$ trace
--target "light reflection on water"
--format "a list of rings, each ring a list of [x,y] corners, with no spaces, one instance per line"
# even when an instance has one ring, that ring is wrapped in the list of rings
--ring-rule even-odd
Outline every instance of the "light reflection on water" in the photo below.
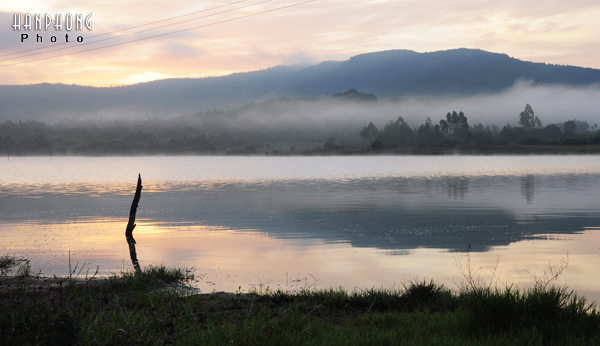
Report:
[[[548,270],[548,261],[557,262],[569,252],[569,267],[560,282],[600,299],[598,271],[600,163],[599,156],[501,157],[351,157],[285,158],[249,157],[47,158],[15,158],[0,165],[0,240],[3,252],[26,256],[46,274],[67,275],[69,250],[73,261],[94,269],[98,265],[104,274],[126,268],[129,263],[124,231],[138,171],[142,173],[144,186],[134,235],[138,243],[138,257],[143,266],[153,263],[194,266],[200,277],[197,284],[203,291],[248,289],[261,285],[294,290],[303,287],[390,287],[415,278],[433,279],[452,287],[461,279],[454,258],[464,256],[465,242],[473,244],[473,264],[487,271],[499,260],[500,279],[507,284],[532,285],[532,274]]]
[[[166,226],[140,219],[136,232],[138,256],[143,267],[153,263],[196,267],[197,285],[203,292],[249,290],[254,288],[296,290],[308,287],[314,288],[343,287],[348,289],[398,286],[410,280],[432,279],[453,289],[463,281],[455,260],[466,261],[466,252],[450,252],[427,248],[384,251],[372,248],[353,247],[348,242],[326,242],[320,239],[278,239],[261,232],[237,231],[215,227],[176,225]],[[131,269],[123,233],[127,219],[119,219],[75,221],[69,223],[21,224],[1,224],[1,239],[5,252],[18,254],[32,259],[33,268],[43,268],[43,274],[68,275],[69,250],[73,265],[85,266],[81,276],[85,275],[88,268],[90,274],[100,265],[102,276],[124,269]],[[526,240],[470,254],[474,269],[482,268],[481,280],[488,281],[498,260],[497,275],[501,284],[514,284],[521,287],[531,286],[534,282],[532,273],[541,276],[547,271],[549,261],[557,262],[568,257],[569,268],[556,284],[572,287],[592,299],[600,300],[599,254],[600,228],[590,228],[581,233],[570,235],[537,235]]]
[[[3,173],[0,177],[0,185],[12,184],[39,185],[103,183],[132,185],[130,177],[142,172],[150,181],[163,183],[196,181],[201,182],[261,182],[311,180],[329,180],[341,183],[353,179],[376,179],[394,177],[414,177],[423,178],[450,177],[514,176],[537,175],[567,175],[598,174],[598,156],[556,156],[447,156],[437,157],[401,156],[383,157],[379,156],[361,157],[86,157],[14,157],[7,161],[0,160],[0,167]]]

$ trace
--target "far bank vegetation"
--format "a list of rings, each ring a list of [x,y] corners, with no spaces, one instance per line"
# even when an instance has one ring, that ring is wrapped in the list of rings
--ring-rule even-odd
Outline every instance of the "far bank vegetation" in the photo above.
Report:
[[[543,117],[535,114],[531,105],[527,104],[522,112],[514,115],[515,125],[496,126],[483,124],[459,110],[449,110],[446,115],[424,115],[422,124],[409,124],[403,116],[396,116],[385,123],[377,125],[374,118],[381,119],[381,114],[364,114],[358,119],[323,120],[313,114],[315,110],[342,105],[347,108],[357,105],[368,111],[370,105],[381,103],[392,104],[403,100],[378,101],[376,96],[352,90],[323,99],[282,99],[250,104],[235,110],[217,110],[197,113],[168,119],[114,120],[64,119],[52,124],[33,121],[7,121],[0,124],[0,153],[6,156],[33,155],[313,155],[350,154],[403,154],[486,153],[504,152],[513,153],[570,151],[575,152],[600,152],[600,132],[598,125],[567,118],[561,123],[543,124]]]

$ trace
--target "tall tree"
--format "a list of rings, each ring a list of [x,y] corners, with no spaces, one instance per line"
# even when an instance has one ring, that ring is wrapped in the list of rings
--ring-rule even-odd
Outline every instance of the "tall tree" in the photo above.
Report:
[[[379,133],[379,131],[375,125],[371,122],[367,126],[363,127],[362,131],[360,133],[361,138],[365,140],[369,140],[371,138],[376,138]]]
[[[458,113],[455,110],[451,113],[447,113],[446,117],[446,121],[448,125],[448,132],[452,134],[456,134],[462,130],[468,130],[469,128],[468,120],[462,111]]]
[[[361,138],[366,141],[367,140],[369,139],[370,135],[368,128],[366,126],[361,130],[360,134]]]
[[[532,108],[529,104],[526,104],[524,111],[521,112],[519,116],[519,123],[524,129],[529,130],[539,128],[543,127],[542,126],[542,124],[540,120],[537,116],[536,117]]]
[[[454,110],[452,113],[448,112],[445,119],[440,120],[440,129],[443,133],[455,138],[462,139],[468,139],[470,136],[468,120],[462,111],[458,113]]]
[[[415,135],[413,131],[400,115],[395,122],[391,121],[385,125],[379,136],[382,141],[386,143],[391,143],[403,147],[405,147],[413,145],[415,141]]]
[[[443,135],[438,124],[434,126],[430,118],[427,116],[425,123],[418,128],[417,132],[418,138],[418,142],[419,146],[436,146],[444,140],[444,133]]]
[[[569,120],[563,124],[563,128],[564,134],[570,136],[574,135],[575,132],[577,128],[577,125],[575,121],[573,120]]]

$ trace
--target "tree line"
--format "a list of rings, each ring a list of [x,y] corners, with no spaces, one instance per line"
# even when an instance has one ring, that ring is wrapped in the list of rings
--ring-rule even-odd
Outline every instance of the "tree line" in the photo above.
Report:
[[[123,120],[89,120],[65,119],[52,124],[33,121],[7,121],[0,124],[0,153],[6,155],[130,155],[153,154],[232,154],[237,155],[260,154],[292,154],[363,153],[398,150],[405,148],[439,148],[497,146],[517,143],[523,145],[575,145],[600,144],[600,133],[596,124],[590,126],[586,121],[568,120],[562,123],[544,125],[529,104],[516,118],[520,126],[506,125],[502,128],[480,124],[471,125],[463,112],[450,112],[436,122],[427,117],[424,123],[412,128],[402,116],[387,123],[380,129],[372,122],[360,129],[360,123],[350,124],[283,125],[270,121],[260,121],[255,118],[243,115],[250,111],[254,114],[278,114],[292,107],[303,107],[302,103],[322,101],[292,100],[285,99],[247,105],[237,110],[217,110],[197,113],[169,119]],[[347,98],[355,102],[377,102],[374,95],[350,90],[345,93],[333,95],[332,100]]]
[[[596,123],[592,127],[585,121],[570,120],[557,124],[549,124],[544,127],[528,103],[518,117],[519,126],[505,125],[501,130],[496,126],[485,126],[480,123],[470,126],[467,118],[463,112],[449,112],[435,124],[428,116],[425,122],[416,128],[412,129],[400,115],[395,121],[390,121],[380,130],[371,122],[358,133],[363,141],[370,143],[370,149],[375,151],[379,150],[416,147],[420,148],[431,147],[481,146],[504,145],[515,143],[526,145],[577,145],[600,144],[600,132]]]

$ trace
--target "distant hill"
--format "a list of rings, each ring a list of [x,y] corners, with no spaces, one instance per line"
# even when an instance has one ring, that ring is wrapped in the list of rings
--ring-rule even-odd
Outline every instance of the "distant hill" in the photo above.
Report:
[[[0,86],[0,121],[23,119],[49,121],[70,117],[136,118],[165,117],[219,108],[232,109],[248,103],[283,97],[294,98],[312,98],[343,93],[351,89],[366,94],[372,94],[381,100],[398,97],[447,95],[456,96],[497,93],[511,86],[519,79],[529,80],[537,84],[559,84],[571,86],[581,86],[600,83],[600,70],[596,69],[528,62],[512,58],[507,55],[471,49],[456,49],[427,53],[419,53],[407,50],[394,50],[357,55],[346,61],[328,61],[309,67],[278,66],[264,70],[229,75],[223,77],[168,79],[126,86],[101,88],[59,84],[42,84],[15,86],[6,85]]]

